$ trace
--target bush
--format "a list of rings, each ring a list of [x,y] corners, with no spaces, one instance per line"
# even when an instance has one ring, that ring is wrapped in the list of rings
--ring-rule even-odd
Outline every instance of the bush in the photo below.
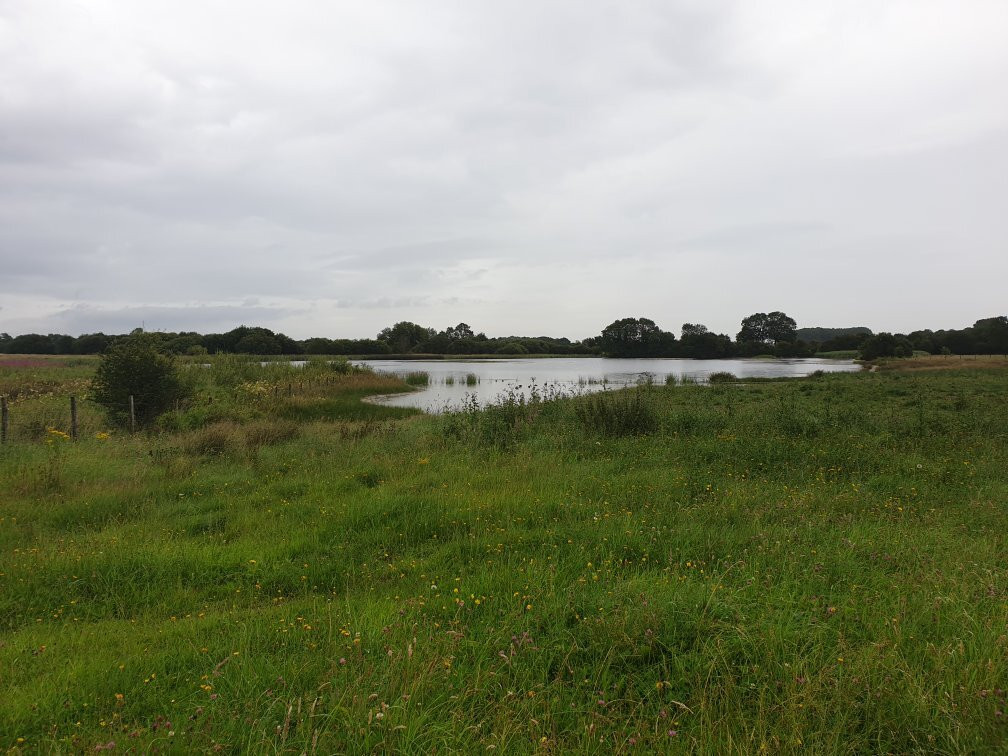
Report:
[[[114,341],[103,354],[91,386],[92,399],[104,408],[112,422],[126,427],[130,424],[129,396],[133,397],[137,426],[146,426],[181,399],[192,393],[191,383],[183,380],[172,357],[159,351],[157,342],[148,334],[138,332]]]
[[[710,374],[707,378],[708,382],[712,384],[737,382],[738,378],[733,373],[725,371],[718,371]]]

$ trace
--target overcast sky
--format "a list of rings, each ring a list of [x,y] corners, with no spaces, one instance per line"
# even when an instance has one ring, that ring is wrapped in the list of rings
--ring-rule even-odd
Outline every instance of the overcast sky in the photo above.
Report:
[[[804,326],[866,325],[876,330],[955,327],[1008,311],[1008,1],[794,1],[508,2],[145,0],[0,0],[0,332],[121,332],[129,329],[223,331],[241,324],[261,325],[296,336],[363,337],[404,318],[441,329],[463,320],[488,335],[529,334],[586,338],[620,316],[644,316],[677,333],[684,320],[734,334],[742,317],[755,311],[784,310]]]

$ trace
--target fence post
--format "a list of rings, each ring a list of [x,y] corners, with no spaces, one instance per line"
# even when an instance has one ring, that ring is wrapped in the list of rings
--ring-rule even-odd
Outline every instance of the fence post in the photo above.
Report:
[[[6,396],[0,397],[0,443],[7,443],[8,432],[9,416],[8,405]]]
[[[71,439],[76,441],[78,437],[78,427],[77,404],[76,397],[72,395],[70,397],[70,412],[71,418],[70,431]]]
[[[135,432],[136,427],[135,410],[134,396],[130,394],[129,399],[130,425],[131,432]]]

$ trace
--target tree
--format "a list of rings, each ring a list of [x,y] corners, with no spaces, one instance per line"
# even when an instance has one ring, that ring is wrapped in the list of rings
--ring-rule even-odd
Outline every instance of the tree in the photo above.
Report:
[[[781,342],[795,342],[797,329],[796,325],[796,321],[780,311],[775,311],[767,314],[767,322],[766,329],[768,338],[774,343]]]
[[[273,334],[266,329],[255,328],[240,338],[233,348],[234,352],[242,354],[263,355],[273,355],[281,353],[281,347],[279,342]]]
[[[191,385],[182,379],[173,358],[159,350],[154,335],[140,332],[119,338],[107,348],[102,356],[91,385],[92,398],[106,410],[111,421],[121,425],[129,424],[129,397],[133,395],[136,418],[140,426],[147,425],[177,401],[191,393]]]
[[[645,318],[631,318],[627,317],[613,322],[602,331],[599,341],[603,354],[612,357],[630,357],[657,356],[672,349],[675,342],[674,334],[662,331],[652,320]]]
[[[682,356],[699,359],[711,359],[724,357],[730,355],[732,347],[730,337],[725,335],[712,333],[704,325],[685,323],[682,327],[682,337],[679,344],[679,352]]]
[[[794,320],[781,311],[776,311],[769,313],[756,313],[745,318],[741,323],[741,329],[737,335],[737,342],[775,343],[781,341],[790,342],[795,342],[797,328]]]
[[[1008,316],[1000,316],[978,320],[972,328],[976,341],[976,349],[977,353],[998,354],[1008,354]]]
[[[377,336],[377,340],[386,343],[394,352],[405,353],[411,351],[422,343],[428,340],[435,334],[434,330],[408,321],[402,321],[382,330]]]
[[[49,336],[40,334],[23,334],[10,339],[5,345],[5,351],[12,354],[54,354],[53,344]]]
[[[111,337],[99,332],[91,334],[83,334],[76,339],[74,350],[76,354],[97,354],[102,352],[108,345],[111,341]]]
[[[446,329],[445,334],[450,339],[455,341],[474,338],[474,333],[469,325],[464,323],[460,323],[454,327],[450,327]]]
[[[913,346],[906,336],[885,332],[881,332],[866,339],[861,348],[861,358],[865,360],[872,360],[882,357],[910,357],[913,353]]]

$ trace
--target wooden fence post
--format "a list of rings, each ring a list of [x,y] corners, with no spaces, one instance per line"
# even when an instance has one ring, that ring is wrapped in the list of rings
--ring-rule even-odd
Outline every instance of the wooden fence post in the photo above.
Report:
[[[131,432],[135,432],[136,426],[135,409],[134,396],[130,394],[129,399],[130,425]]]
[[[78,427],[77,404],[76,397],[72,395],[70,397],[70,413],[71,417],[70,434],[72,440],[76,441],[78,437]]]
[[[7,443],[8,432],[9,416],[8,405],[6,396],[0,397],[0,443]]]

